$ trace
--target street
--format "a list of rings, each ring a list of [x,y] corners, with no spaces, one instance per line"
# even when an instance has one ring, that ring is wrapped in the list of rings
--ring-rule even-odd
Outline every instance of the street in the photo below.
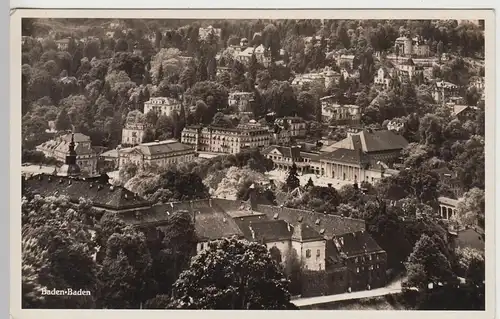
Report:
[[[299,307],[303,306],[307,306],[326,303],[338,301],[348,300],[382,296],[392,294],[399,293],[402,291],[401,282],[402,281],[398,280],[385,287],[371,290],[360,291],[356,292],[314,297],[306,298],[301,298],[293,300],[292,299],[292,303]]]

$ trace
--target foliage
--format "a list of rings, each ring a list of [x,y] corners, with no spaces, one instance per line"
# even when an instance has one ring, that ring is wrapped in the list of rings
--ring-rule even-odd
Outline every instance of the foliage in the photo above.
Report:
[[[173,293],[175,300],[172,305],[173,308],[195,309],[293,309],[288,290],[288,281],[272,259],[266,247],[256,243],[251,243],[235,239],[225,239],[208,243],[208,248],[198,255],[194,257],[189,268],[181,274],[174,286]]]

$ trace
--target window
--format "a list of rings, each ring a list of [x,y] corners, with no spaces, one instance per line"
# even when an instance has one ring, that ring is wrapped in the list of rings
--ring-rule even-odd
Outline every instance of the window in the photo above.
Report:
[[[359,273],[360,270],[358,266],[356,269],[357,274],[358,273]]]
[[[358,263],[358,257],[355,258],[355,263]]]
[[[376,264],[376,269],[379,269],[379,264]]]
[[[316,257],[320,257],[321,256],[321,252],[320,249],[318,249],[316,255]]]
[[[320,262],[319,266],[319,270],[322,270],[322,266]]]
[[[372,255],[370,254],[368,257],[370,262],[372,259]]]
[[[310,258],[311,256],[311,251],[312,250],[308,249],[306,251],[306,258]]]

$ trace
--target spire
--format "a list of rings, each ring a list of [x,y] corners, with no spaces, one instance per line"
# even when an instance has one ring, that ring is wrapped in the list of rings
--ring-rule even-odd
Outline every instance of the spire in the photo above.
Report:
[[[69,153],[66,157],[66,164],[71,165],[75,165],[76,163],[76,157],[77,155],[75,150],[74,133],[72,133],[71,136],[71,140],[69,144]]]

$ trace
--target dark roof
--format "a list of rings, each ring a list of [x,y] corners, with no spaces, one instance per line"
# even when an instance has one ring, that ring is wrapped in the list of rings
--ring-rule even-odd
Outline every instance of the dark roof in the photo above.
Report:
[[[284,157],[289,158],[300,158],[301,156],[300,148],[298,147],[292,147],[282,146],[272,145],[263,150],[261,154],[266,155],[268,154],[275,149],[277,149]]]
[[[348,163],[357,164],[361,163],[361,155],[358,151],[347,149],[345,149],[341,148],[328,153],[322,154],[320,157],[321,159],[338,161]]]
[[[365,220],[349,218],[336,215],[330,215],[309,211],[276,206],[268,205],[257,205],[256,210],[266,214],[269,219],[274,219],[283,220],[289,223],[294,227],[300,223],[303,223],[308,225],[321,235],[329,239],[335,236],[358,231],[365,230]]]
[[[282,220],[264,220],[260,221],[249,222],[245,225],[241,225],[241,228],[247,239],[251,241],[267,242],[287,240],[291,238],[292,233],[292,229],[289,224]]]
[[[333,238],[334,243],[337,248],[341,253],[345,253],[348,257],[363,254],[379,252],[382,252],[383,250],[376,242],[371,235],[364,231],[358,231],[354,232],[345,234]]]
[[[115,210],[120,210],[134,208],[145,208],[150,206],[150,203],[136,194],[120,186],[113,186],[109,184],[98,183],[96,179],[89,180],[59,176],[54,176],[41,174],[27,179],[25,182],[26,190],[42,196],[59,196],[63,195],[69,197],[71,201],[78,202],[81,197],[92,201],[93,205],[98,208],[105,208]]]
[[[408,145],[408,141],[402,136],[390,130],[364,130],[359,133],[349,136],[345,139],[334,144],[333,147],[355,150],[355,146],[358,142],[358,137],[362,148],[363,152],[376,152],[383,151],[400,150],[404,148]]]
[[[181,211],[188,211],[194,219],[195,229],[197,235],[200,240],[213,240],[235,236],[243,237],[243,234],[234,220],[218,206],[213,203],[212,200],[207,199],[205,200],[200,200],[180,202],[176,202],[154,205],[148,213],[141,214],[139,218],[129,215],[120,216],[128,223],[138,225],[153,225],[161,228],[171,214]]]
[[[318,231],[314,230],[314,228],[305,223],[301,222],[300,222],[293,226],[292,240],[300,241],[301,242],[305,241],[324,240],[323,236],[320,235]]]

